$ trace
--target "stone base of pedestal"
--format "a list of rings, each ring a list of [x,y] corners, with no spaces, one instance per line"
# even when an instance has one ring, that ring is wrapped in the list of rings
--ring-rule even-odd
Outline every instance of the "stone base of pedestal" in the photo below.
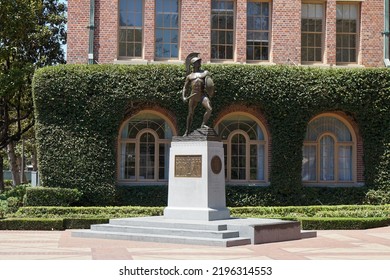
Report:
[[[275,219],[239,219],[231,218],[226,220],[206,221],[202,221],[178,219],[171,219],[161,216],[154,217],[146,217],[115,219],[111,219],[108,224],[92,225],[90,230],[72,230],[72,237],[97,238],[156,242],[216,246],[228,247],[252,244],[257,244],[295,240],[303,238],[315,237],[317,232],[301,232],[300,223],[295,221],[286,221]]]
[[[208,221],[226,219],[230,218],[230,213],[226,206],[225,187],[224,164],[224,152],[222,142],[218,141],[218,138],[213,129],[198,130],[186,137],[174,137],[171,144],[170,153],[170,167],[168,193],[168,205],[164,211],[164,217],[171,219],[198,220]]]
[[[200,207],[195,208],[177,207],[169,207],[169,206],[164,209],[164,217],[170,219],[200,220],[207,221],[211,221],[229,219],[230,217],[230,213],[229,209],[225,208],[219,209],[204,208]]]

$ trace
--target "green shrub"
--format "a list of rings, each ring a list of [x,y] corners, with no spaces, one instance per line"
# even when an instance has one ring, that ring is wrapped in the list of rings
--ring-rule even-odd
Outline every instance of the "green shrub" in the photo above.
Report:
[[[92,224],[102,224],[110,222],[108,218],[65,218],[63,221],[63,225],[64,229],[89,229]]]
[[[8,211],[8,204],[6,200],[0,200],[0,219],[3,219]]]
[[[267,120],[272,141],[270,175],[272,192],[264,198],[258,195],[233,198],[231,205],[238,205],[241,198],[246,204],[303,205],[319,200],[319,204],[327,204],[325,195],[318,199],[316,190],[311,197],[303,191],[301,179],[302,149],[306,128],[310,119],[322,112],[344,112],[356,122],[363,143],[365,184],[371,189],[388,189],[390,185],[389,167],[390,139],[389,127],[390,121],[390,69],[382,68],[369,69],[296,67],[277,66],[271,67],[248,65],[204,65],[213,75],[218,101],[213,104],[213,113],[210,124],[227,108],[237,104],[261,110]],[[185,71],[184,66],[166,65],[129,66],[109,65],[67,65],[45,68],[35,72],[33,88],[36,122],[36,134],[40,162],[41,182],[47,186],[78,188],[82,193],[80,205],[110,205],[115,195],[114,186],[116,182],[117,160],[116,144],[118,131],[124,116],[128,116],[146,107],[158,106],[175,114],[179,133],[184,133],[188,107],[182,105],[180,91],[184,83]],[[340,199],[344,204],[347,199],[341,195],[332,197],[332,203]],[[198,114],[193,122],[199,122],[202,116]]]
[[[31,186],[30,184],[23,184],[11,188],[6,191],[0,195],[0,200],[5,200],[10,197],[15,197],[22,201],[28,187],[32,187]]]
[[[338,206],[299,206],[277,207],[241,207],[231,208],[231,215],[239,217],[273,218],[296,217],[314,217],[318,218],[329,217],[327,218],[336,217],[361,218],[376,217],[383,217],[385,218],[390,217],[390,205],[342,205]]]
[[[227,206],[232,207],[257,206],[276,206],[299,205],[348,205],[363,204],[364,199],[368,188],[364,187],[303,187],[293,194],[287,195],[285,193],[276,191],[270,187],[248,186],[226,186],[226,202]]]
[[[11,180],[4,180],[4,186],[7,188],[11,188],[13,185],[13,181]]]
[[[390,218],[380,217],[382,218],[304,218],[298,219],[301,221],[302,229],[309,230],[344,230],[361,229],[365,229],[379,227],[390,226]]]
[[[7,197],[8,211],[9,213],[13,213],[17,211],[19,208],[23,206],[23,204],[21,200],[19,198],[15,197],[9,197],[8,199]]]
[[[14,217],[27,217],[52,218],[56,217],[69,218],[97,217],[102,218],[119,218],[126,217],[149,216],[157,216],[163,214],[163,207],[147,207],[127,206],[125,207],[22,207],[15,213]]]
[[[28,188],[25,195],[24,204],[26,206],[69,206],[73,204],[78,200],[80,196],[80,192],[76,189],[57,188],[37,187],[32,188]]]
[[[386,204],[390,204],[390,190],[369,190],[366,194],[364,202],[367,204],[381,205]]]
[[[303,229],[311,229],[315,230],[326,229],[362,229],[390,225],[390,205],[344,205],[340,206],[308,206],[270,207],[242,207],[230,208],[232,217],[250,218],[272,218],[301,221]],[[16,221],[11,223],[14,230],[18,224],[24,228],[33,226],[25,226],[19,221],[25,221],[37,224],[38,219],[46,228],[45,221],[61,220],[63,229],[78,228],[88,228],[92,224],[107,223],[109,219],[118,218],[124,218],[144,216],[159,216],[163,215],[163,207],[125,207],[22,207],[13,215],[13,219],[6,219]]]
[[[63,220],[61,219],[50,219],[28,218],[9,218],[11,219],[6,219],[0,220],[0,230],[63,230]]]
[[[152,206],[150,207],[157,206],[166,206],[168,199],[168,188],[165,184],[165,186],[120,186],[116,187],[116,205],[121,206]]]
[[[277,193],[270,187],[249,186],[235,185],[226,185],[226,205],[230,207],[261,206],[306,205],[350,205],[363,204],[366,193],[369,189],[365,187],[305,187],[301,189],[300,193],[296,193],[295,196],[286,196],[282,193]],[[162,207],[167,205],[168,195],[168,188],[166,185],[162,186],[152,186],[143,185],[139,186],[118,186],[116,189],[116,201],[115,205],[122,206],[130,205],[135,206],[158,206]]]

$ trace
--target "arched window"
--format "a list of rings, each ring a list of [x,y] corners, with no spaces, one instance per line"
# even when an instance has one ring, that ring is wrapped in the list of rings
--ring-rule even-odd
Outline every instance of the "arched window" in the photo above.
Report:
[[[355,173],[354,169],[355,163],[355,155],[356,151],[355,144],[356,143],[352,128],[343,120],[333,115],[326,115],[313,119],[309,124],[306,133],[303,149],[302,178],[304,182],[322,183],[335,182],[333,183],[355,182]]]
[[[251,116],[240,113],[235,113],[227,116],[219,122],[216,128],[223,142],[225,159],[225,174],[227,182],[267,182],[267,138],[264,126],[257,120]]]
[[[123,124],[120,131],[119,148],[118,152],[119,162],[119,171],[118,178],[120,182],[158,181],[168,181],[169,149],[173,133],[172,126],[166,119],[155,113],[146,111],[148,112],[142,112],[131,118]]]

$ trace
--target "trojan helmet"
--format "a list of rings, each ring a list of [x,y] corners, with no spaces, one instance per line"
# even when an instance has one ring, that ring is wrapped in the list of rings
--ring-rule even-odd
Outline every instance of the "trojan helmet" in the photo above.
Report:
[[[191,71],[190,66],[194,64],[197,61],[202,59],[199,57],[199,53],[190,53],[186,58],[185,62],[186,68],[186,73],[187,75],[191,73]]]
[[[190,62],[192,66],[196,61],[198,61],[202,59],[199,57],[193,57]]]

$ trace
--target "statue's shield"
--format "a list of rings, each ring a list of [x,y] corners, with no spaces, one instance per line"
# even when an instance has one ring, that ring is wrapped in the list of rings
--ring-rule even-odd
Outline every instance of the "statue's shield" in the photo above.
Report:
[[[214,96],[214,89],[215,89],[213,80],[210,78],[212,77],[206,76],[205,81],[205,89],[209,96],[212,97]]]

